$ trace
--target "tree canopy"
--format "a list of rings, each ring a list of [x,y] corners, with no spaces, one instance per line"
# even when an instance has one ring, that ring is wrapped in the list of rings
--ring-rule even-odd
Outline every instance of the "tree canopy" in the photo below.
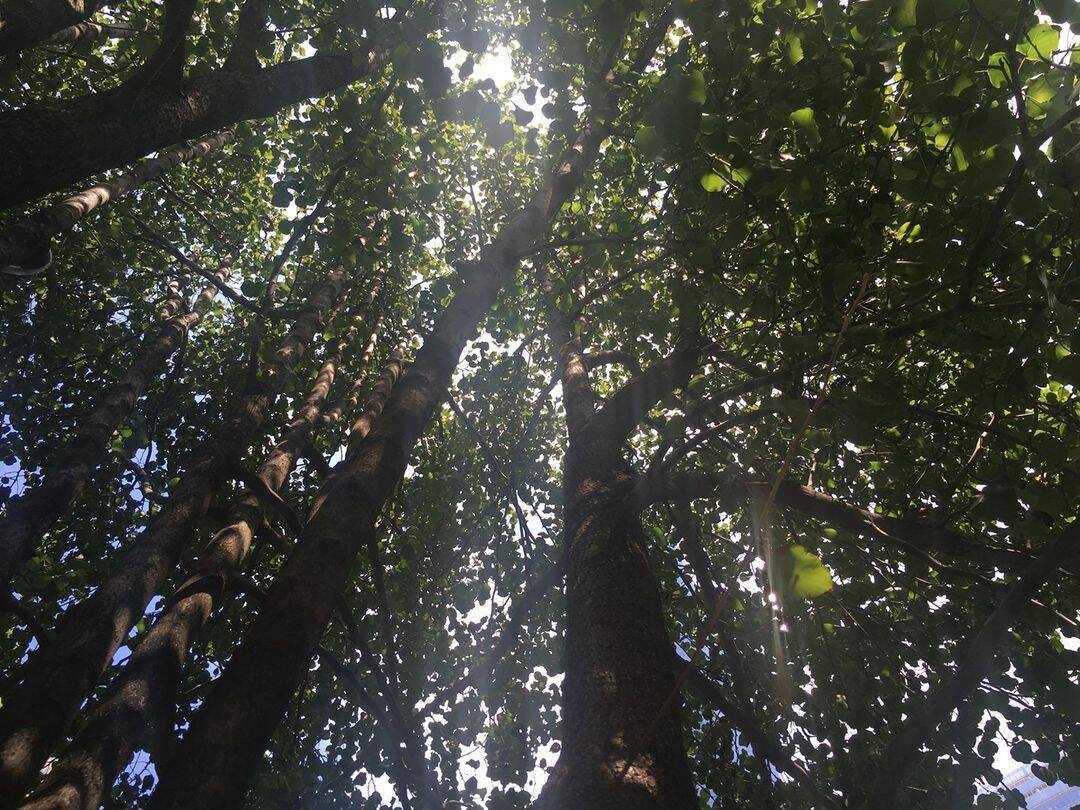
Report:
[[[1025,807],[1023,795],[1001,782],[1008,763],[1027,763],[1040,780],[1080,785],[1080,510],[1080,44],[1080,5],[1058,0],[473,0],[244,2],[11,0],[0,9],[0,630],[0,807],[333,808]]]

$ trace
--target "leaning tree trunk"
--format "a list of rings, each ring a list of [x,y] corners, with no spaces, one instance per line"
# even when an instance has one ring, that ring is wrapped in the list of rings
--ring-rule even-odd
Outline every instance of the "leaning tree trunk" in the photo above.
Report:
[[[58,33],[85,20],[104,5],[103,0],[6,0],[0,8],[0,56],[14,53],[41,43]]]
[[[162,314],[167,318],[154,336],[145,342],[124,374],[109,387],[87,416],[79,422],[71,439],[57,452],[55,462],[46,468],[39,483],[8,503],[6,515],[0,525],[0,591],[10,592],[12,579],[33,555],[45,534],[67,511],[83,490],[89,477],[105,457],[109,440],[115,431],[130,415],[138,400],[164,369],[169,358],[179,349],[188,333],[202,320],[217,294],[218,286],[211,283],[199,293],[188,312],[180,313],[181,301],[174,291],[165,303]],[[222,284],[226,281],[231,270],[231,260],[225,260],[214,277]]]
[[[564,538],[567,563],[567,608],[560,757],[536,805],[547,810],[578,808],[625,810],[697,807],[680,724],[678,693],[659,589],[648,563],[640,514],[627,506],[636,481],[623,455],[624,432],[595,408],[586,359],[566,320],[556,308],[550,279],[544,278],[551,334],[560,370],[568,433],[564,473]]]
[[[283,340],[265,380],[241,399],[238,407],[219,432],[206,441],[159,514],[118,563],[111,575],[93,594],[64,614],[50,643],[33,654],[17,673],[19,680],[6,691],[0,713],[0,796],[16,801],[29,788],[50,752],[58,746],[78,709],[109,664],[112,657],[173,569],[222,483],[234,472],[245,448],[259,433],[274,394],[300,359],[313,336],[345,288],[345,274],[341,269],[331,272]]]
[[[19,205],[103,171],[125,165],[169,144],[200,137],[246,120],[268,117],[288,106],[313,97],[319,97],[370,75],[382,62],[382,50],[369,44],[356,52],[320,54],[259,69],[241,70],[225,67],[185,80],[180,88],[172,89],[151,84],[138,89],[124,86],[64,102],[33,106],[0,114],[0,189],[0,209]]]
[[[229,582],[247,556],[256,532],[267,518],[267,498],[246,490],[236,499],[222,528],[201,555],[195,574],[177,589],[114,681],[106,698],[96,707],[63,755],[52,766],[44,781],[23,808],[54,808],[94,810],[105,801],[111,786],[136,749],[141,747],[152,724],[164,735],[171,735],[171,728],[163,728],[172,712],[184,664],[193,640],[203,628]],[[269,493],[280,493],[299,459],[312,452],[312,442],[332,411],[326,403],[344,353],[356,332],[355,328],[330,348],[305,399],[301,402],[279,442],[266,455],[255,475]],[[373,352],[377,332],[373,329],[359,362],[353,391],[363,385]],[[368,310],[378,289],[375,283],[363,309]]]
[[[72,195],[44,209],[25,221],[12,224],[0,232],[0,272],[12,275],[33,275],[47,268],[51,260],[51,240],[69,230],[91,211],[121,197],[149,181],[156,179],[181,164],[197,157],[205,157],[233,140],[235,131],[227,130],[197,143],[178,145],[143,163],[113,179]]]
[[[462,285],[442,315],[371,430],[321,495],[298,545],[274,580],[257,618],[191,724],[149,804],[150,808],[229,808],[239,806],[269,741],[306,672],[359,551],[375,541],[375,520],[403,476],[412,449],[444,396],[461,353],[503,286],[512,279],[524,252],[547,232],[549,222],[578,186],[584,171],[592,163],[602,140],[608,135],[618,97],[612,68],[618,48],[613,46],[602,70],[606,88],[591,115],[548,179],[538,189],[527,207],[515,216],[465,273]],[[660,39],[652,35],[644,48],[650,58]]]

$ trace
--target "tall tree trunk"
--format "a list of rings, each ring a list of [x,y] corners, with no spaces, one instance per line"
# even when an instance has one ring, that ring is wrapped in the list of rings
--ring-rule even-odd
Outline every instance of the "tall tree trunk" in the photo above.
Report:
[[[12,224],[0,232],[0,272],[12,275],[33,275],[45,269],[51,261],[51,240],[67,231],[91,211],[116,199],[170,171],[178,165],[194,158],[207,156],[233,140],[234,130],[226,130],[200,142],[175,146],[114,179],[69,196],[37,213],[25,221]]]
[[[239,806],[265,748],[308,668],[337,599],[345,588],[354,559],[360,550],[374,541],[375,520],[400,481],[414,446],[444,396],[461,353],[504,284],[513,278],[523,253],[547,232],[549,222],[574,191],[608,133],[619,97],[612,78],[617,45],[604,60],[603,77],[606,90],[548,179],[537,189],[529,204],[506,225],[495,241],[483,249],[479,260],[467,268],[461,286],[418,353],[409,373],[399,382],[370,432],[327,486],[307,523],[300,543],[276,577],[257,618],[184,736],[172,770],[165,774],[149,805],[153,809],[192,807],[227,808]],[[660,39],[654,35],[644,47],[650,57]]]
[[[64,29],[82,22],[104,5],[103,0],[6,0],[0,8],[0,57],[38,44]]]
[[[175,91],[152,84],[137,90],[124,86],[64,102],[28,107],[0,114],[0,153],[6,157],[0,164],[0,209],[19,205],[103,171],[127,164],[169,144],[196,138],[249,119],[264,118],[305,99],[319,97],[370,75],[382,62],[382,51],[377,46],[367,46],[355,52],[320,54],[251,71],[221,68],[186,80]]]
[[[217,294],[219,288],[211,283],[199,293],[188,312],[180,313],[181,300],[174,292],[165,303],[162,314],[166,319],[154,336],[145,342],[124,374],[109,387],[101,399],[78,425],[72,438],[57,452],[55,462],[45,470],[39,483],[8,503],[6,515],[0,525],[0,591],[10,592],[12,579],[33,555],[45,534],[69,508],[82,492],[89,477],[103,460],[110,437],[130,415],[138,400],[164,369],[169,358],[179,349],[188,333],[201,321]],[[231,271],[230,259],[222,263],[214,277],[223,284]]]
[[[207,622],[216,603],[248,554],[254,535],[267,518],[265,498],[246,490],[235,500],[225,524],[202,553],[196,573],[178,588],[111,686],[108,695],[92,713],[65,753],[53,764],[45,780],[24,807],[39,810],[47,808],[98,808],[105,800],[114,781],[147,736],[149,727],[155,724],[162,735],[172,735],[172,728],[161,728],[171,716],[182,671],[193,640]],[[266,455],[255,474],[269,492],[280,493],[299,459],[308,453],[326,415],[328,397],[343,356],[357,330],[331,346],[306,397],[302,400],[278,443]],[[373,329],[359,362],[354,388],[363,384],[373,351],[376,333]],[[378,287],[374,285],[363,309],[370,308]],[[168,765],[157,761],[159,771]]]
[[[564,663],[561,755],[535,806],[549,810],[560,808],[634,809],[693,808],[697,806],[680,725],[678,694],[659,589],[648,563],[640,515],[627,507],[635,476],[622,456],[623,434],[595,408],[586,359],[566,320],[556,309],[552,284],[545,278],[551,334],[561,374],[569,440],[564,469],[565,535],[567,561],[567,613]]]
[[[345,287],[345,273],[339,269],[331,272],[281,343],[267,377],[241,399],[236,410],[218,433],[205,442],[158,516],[121,559],[108,579],[90,596],[63,615],[51,644],[37,651],[16,674],[21,680],[7,689],[0,714],[0,795],[15,802],[30,786],[48,755],[61,741],[79,707],[100,678],[114,654],[173,569],[220,486],[234,470],[245,448],[258,434],[276,390],[291,371]]]

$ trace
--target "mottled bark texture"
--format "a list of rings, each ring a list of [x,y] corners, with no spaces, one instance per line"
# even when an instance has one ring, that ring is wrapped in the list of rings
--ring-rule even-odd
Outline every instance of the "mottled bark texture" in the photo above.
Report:
[[[0,56],[14,53],[41,43],[62,30],[80,23],[98,10],[104,3],[100,0],[6,0],[0,7]]]
[[[104,700],[94,709],[68,748],[52,765],[46,778],[23,807],[38,810],[92,810],[103,803],[113,782],[148,735],[152,723],[159,728],[170,719],[182,671],[192,643],[206,623],[232,577],[248,554],[254,536],[268,516],[266,500],[247,490],[235,499],[223,528],[218,531],[200,557],[195,574],[178,588],[117,676]],[[327,400],[344,353],[357,331],[352,328],[344,339],[329,347],[307,396],[300,403],[277,444],[267,453],[255,474],[270,492],[280,493],[299,459],[306,454],[324,422]],[[374,330],[358,363],[358,373],[354,386],[363,385],[375,338]],[[370,306],[377,288],[374,284],[365,309]],[[162,733],[172,737],[171,725]]]
[[[395,349],[366,400],[359,416],[350,428],[347,447],[346,458],[355,453],[363,439],[367,436],[378,417],[382,412],[394,388],[404,369],[404,360],[406,348],[413,335],[413,330],[409,329]]]
[[[71,438],[55,455],[55,461],[43,471],[40,481],[18,497],[10,500],[0,527],[0,591],[10,592],[12,579],[35,552],[44,536],[67,511],[82,492],[90,476],[106,456],[108,443],[114,433],[130,415],[139,399],[165,368],[169,358],[179,349],[188,333],[201,321],[218,293],[218,287],[211,283],[200,292],[188,312],[181,312],[182,301],[174,291],[165,302],[162,313],[165,319],[156,333],[143,343],[129,367],[106,391],[87,416],[79,421]],[[213,276],[220,283],[226,282],[232,263],[226,260]]]
[[[551,281],[545,278],[550,332],[561,374],[568,438],[564,472],[564,537],[567,559],[567,600],[562,717],[562,752],[535,807],[550,810],[568,808],[629,809],[693,808],[697,806],[681,730],[677,684],[671,664],[671,642],[667,633],[658,585],[649,567],[639,512],[629,507],[635,478],[622,453],[628,418],[622,409],[597,411],[589,379],[589,360],[556,305]],[[609,401],[609,407],[625,392],[646,387],[642,381],[656,379],[659,363],[637,376]],[[669,389],[685,383],[692,364],[683,362],[667,381]],[[653,390],[635,399],[635,410],[644,412],[662,391]]]
[[[599,432],[589,442],[571,444],[566,461],[566,540],[569,546],[562,716],[562,753],[537,805],[543,808],[652,809],[697,807],[681,730],[677,684],[671,664],[671,643],[666,630],[659,589],[648,564],[640,519],[625,504],[633,479],[620,456],[611,453],[609,440]]]
[[[275,579],[256,620],[194,719],[175,757],[149,804],[150,808],[229,808],[239,806],[265,749],[306,672],[359,551],[374,542],[375,520],[401,479],[414,445],[444,397],[462,351],[502,287],[513,278],[524,252],[546,233],[551,219],[579,185],[583,172],[593,161],[603,138],[608,135],[617,97],[610,70],[616,52],[614,48],[603,70],[607,91],[548,178],[540,185],[527,206],[510,220],[493,243],[485,246],[478,261],[463,269],[461,286],[425,341],[408,372],[397,385],[369,433],[328,483],[309,519],[300,542]]]
[[[163,152],[155,158],[144,161],[132,170],[113,179],[67,197],[37,213],[25,221],[14,223],[0,232],[0,272],[19,276],[33,275],[45,269],[51,261],[51,239],[65,233],[90,212],[99,207],[119,198],[149,181],[156,179],[181,164],[197,157],[206,157],[234,139],[234,131],[227,130],[199,142],[178,145]]]
[[[381,51],[373,46],[346,53],[324,53],[251,71],[219,69],[184,80],[180,87],[172,91],[152,84],[136,88],[125,86],[63,102],[28,107],[0,114],[0,153],[6,157],[0,164],[1,208],[19,205],[103,171],[125,165],[169,144],[199,137],[242,121],[267,117],[286,107],[309,98],[322,96],[367,76],[381,63]]]
[[[17,681],[5,691],[0,718],[0,796],[17,801],[30,786],[49,754],[60,744],[80,705],[99,680],[111,658],[174,568],[182,550],[189,544],[199,521],[205,516],[215,492],[233,471],[247,445],[258,435],[277,387],[287,378],[345,287],[345,273],[335,269],[317,290],[280,345],[270,368],[252,392],[245,394],[217,434],[205,441],[160,512],[120,559],[109,577],[95,592],[63,615],[51,644],[35,652],[16,674]]]

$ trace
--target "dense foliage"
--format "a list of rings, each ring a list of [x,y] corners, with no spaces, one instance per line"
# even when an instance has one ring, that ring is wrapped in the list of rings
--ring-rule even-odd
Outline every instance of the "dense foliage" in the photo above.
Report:
[[[1080,6],[1058,0],[680,0],[671,11],[653,0],[245,3],[253,38],[238,4],[127,0],[98,4],[93,20],[122,30],[36,43],[0,61],[0,143],[14,159],[33,150],[33,115],[90,93],[91,126],[141,127],[132,110],[174,95],[200,110],[201,77],[341,54],[370,70],[282,106],[142,145],[142,155],[229,130],[230,142],[173,165],[62,228],[30,229],[50,203],[132,169],[126,156],[53,185],[4,187],[0,256],[32,256],[0,274],[0,496],[7,544],[21,503],[55,473],[85,422],[158,332],[169,295],[186,303],[229,261],[228,287],[166,357],[12,579],[2,618],[3,734],[35,657],[68,644],[63,625],[117,572],[215,448],[221,450],[171,563],[130,616],[45,756],[62,755],[180,587],[204,571],[197,559],[246,493],[260,511],[252,549],[222,579],[216,609],[120,772],[110,800],[131,807],[171,774],[173,753],[247,635],[296,542],[314,544],[313,508],[368,509],[363,490],[334,501],[349,444],[366,398],[395,380],[394,350],[404,340],[404,385],[412,358],[447,331],[445,312],[486,277],[489,254],[586,127],[607,127],[596,156],[538,241],[509,248],[515,261],[454,371],[365,543],[260,762],[240,771],[249,807],[525,807],[540,795],[569,728],[609,722],[587,689],[564,713],[564,639],[580,621],[563,588],[589,590],[571,546],[581,525],[626,519],[602,510],[562,531],[605,413],[629,420],[605,451],[631,523],[627,548],[647,561],[640,583],[615,582],[628,596],[657,584],[673,660],[661,692],[601,781],[628,807],[662,807],[667,774],[649,775],[671,719],[701,807],[1025,806],[1001,781],[1003,762],[1030,763],[1042,779],[1080,784],[1079,671],[1080,308],[1080,53],[1068,26],[1080,24]],[[253,476],[336,351],[341,365],[314,438],[282,488]],[[280,349],[312,311],[317,323],[293,364]],[[343,291],[319,311],[316,301],[330,271],[344,270]],[[269,401],[252,429],[237,427],[260,394]],[[375,437],[397,429],[374,408]]]

